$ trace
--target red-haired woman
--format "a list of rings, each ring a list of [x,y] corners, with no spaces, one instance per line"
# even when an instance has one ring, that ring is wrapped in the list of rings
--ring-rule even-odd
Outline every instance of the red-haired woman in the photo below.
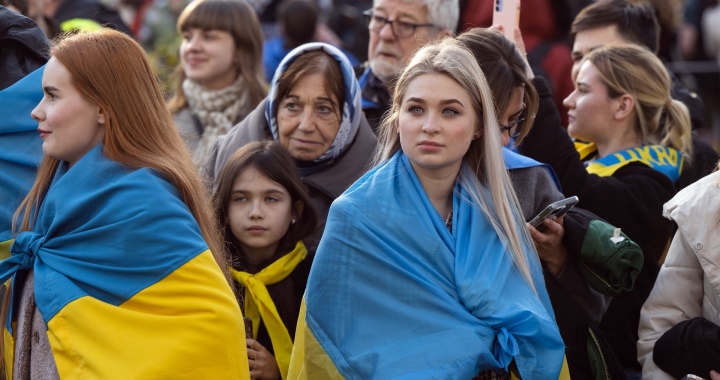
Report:
[[[55,44],[43,76],[44,98],[32,113],[43,141],[44,158],[31,191],[15,214],[16,239],[11,248],[12,257],[0,263],[0,280],[14,279],[3,303],[4,339],[3,351],[7,378],[98,378],[107,379],[152,378],[194,379],[206,378],[249,379],[242,316],[228,282],[225,259],[206,194],[188,153],[167,109],[143,49],[131,38],[110,29],[91,33],[80,33]]]

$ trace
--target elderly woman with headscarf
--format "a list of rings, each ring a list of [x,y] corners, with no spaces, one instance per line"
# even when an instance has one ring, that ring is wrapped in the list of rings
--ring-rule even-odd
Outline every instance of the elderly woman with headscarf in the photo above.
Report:
[[[362,113],[360,88],[354,76],[352,67],[345,56],[337,48],[321,43],[312,43],[298,47],[285,57],[274,76],[268,97],[240,123],[231,129],[227,135],[220,137],[208,156],[204,168],[204,174],[214,182],[228,158],[238,149],[249,142],[270,139],[274,139],[286,148],[295,160],[301,177],[318,213],[319,221],[317,229],[305,242],[309,252],[314,252],[321,237],[331,203],[368,169],[368,164],[376,145],[376,138]]]

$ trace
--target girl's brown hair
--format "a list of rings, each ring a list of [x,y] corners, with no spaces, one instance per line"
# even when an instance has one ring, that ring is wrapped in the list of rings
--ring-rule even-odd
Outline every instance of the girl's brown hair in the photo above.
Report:
[[[120,32],[109,29],[102,29],[91,33],[82,33],[63,37],[51,50],[51,56],[59,61],[70,74],[72,84],[86,100],[98,106],[105,118],[105,135],[102,143],[105,155],[111,160],[136,168],[151,168],[161,173],[166,180],[176,187],[182,199],[196,220],[206,242],[229,283],[227,260],[212,213],[208,195],[194,165],[190,155],[166,107],[158,82],[142,47],[131,38]],[[30,230],[35,221],[39,207],[49,188],[59,163],[56,159],[45,157],[40,165],[34,185],[15,213],[13,223],[15,234]],[[1,321],[3,324],[7,317],[11,290],[5,293]],[[15,228],[22,214],[19,230]],[[5,348],[0,346],[0,358]]]
[[[245,0],[196,0],[189,4],[180,15],[177,25],[177,29],[180,34],[193,28],[205,30],[218,30],[230,33],[234,40],[236,49],[235,56],[236,68],[239,75],[243,76],[248,87],[252,109],[256,107],[266,96],[262,59],[263,36],[258,18],[254,10]],[[182,85],[186,77],[181,64],[174,71],[175,83],[175,93],[168,103],[170,111],[175,112],[188,106],[183,90]]]
[[[635,128],[645,144],[658,144],[676,149],[683,154],[685,163],[692,160],[691,123],[688,109],[683,103],[671,98],[671,79],[663,63],[649,50],[633,44],[612,44],[594,50],[584,57],[584,60],[590,61],[597,70],[601,81],[608,88],[608,96],[614,99],[626,94],[633,97],[636,116]],[[664,115],[664,128],[659,128]]]
[[[286,149],[273,140],[251,142],[235,152],[224,166],[218,179],[218,186],[213,196],[216,217],[222,227],[222,237],[232,257],[232,266],[238,270],[255,273],[291,251],[299,241],[311,235],[317,227],[318,216],[298,174],[294,160]],[[298,215],[296,223],[290,225],[287,232],[280,240],[275,254],[256,268],[251,268],[239,242],[232,232],[229,224],[228,205],[231,198],[235,179],[249,168],[254,168],[268,178],[284,187],[290,195],[293,207]],[[296,286],[303,286],[294,283],[292,277],[288,277],[267,287],[269,293],[274,302],[279,314],[290,334],[294,336],[298,313],[293,306],[299,302],[294,298]],[[298,200],[303,203],[302,213],[297,208]]]
[[[213,195],[213,201],[216,218],[220,224],[222,236],[228,250],[231,254],[233,267],[243,270],[247,270],[247,260],[239,242],[232,233],[229,225],[228,204],[232,194],[233,184],[236,178],[249,168],[254,168],[271,180],[279,184],[287,190],[290,195],[294,208],[297,201],[302,201],[303,205],[302,213],[295,209],[298,215],[298,221],[290,227],[279,243],[276,254],[271,258],[269,263],[292,250],[297,242],[311,235],[314,231],[318,222],[318,217],[313,205],[297,172],[297,168],[294,160],[287,150],[278,143],[272,140],[249,143],[236,151],[229,159],[223,168],[217,181],[218,185]]]
[[[520,130],[515,139],[515,146],[518,146],[527,135],[532,127],[539,107],[539,96],[532,82],[526,75],[527,65],[512,41],[500,33],[483,28],[474,28],[457,37],[457,40],[472,52],[478,64],[486,77],[493,96],[497,115],[501,117],[507,109],[512,98],[514,90],[519,87],[523,88],[525,94],[524,99],[525,105],[524,118]]]

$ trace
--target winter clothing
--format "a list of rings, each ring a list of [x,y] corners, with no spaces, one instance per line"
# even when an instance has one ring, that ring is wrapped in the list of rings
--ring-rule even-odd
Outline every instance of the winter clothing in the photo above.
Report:
[[[252,111],[249,99],[250,95],[243,78],[240,74],[233,84],[219,90],[211,90],[190,79],[186,79],[183,83],[183,89],[190,113],[196,118],[202,127],[201,135],[187,133],[192,131],[184,120],[181,129],[188,142],[192,144],[191,149],[196,163],[201,163],[215,144],[218,137],[227,133],[232,126],[243,119]]]
[[[657,349],[656,341],[666,332],[681,322],[701,317],[716,325],[720,325],[720,272],[717,267],[720,262],[720,235],[717,228],[720,215],[720,171],[704,178],[680,192],[664,206],[664,215],[677,223],[679,229],[673,240],[664,263],[651,294],[642,309],[639,331],[638,358],[643,366],[643,379],[672,379],[676,378],[662,371],[654,361],[653,346]],[[673,347],[677,355],[675,360],[681,361],[691,355],[695,348],[690,344],[683,344],[682,340],[670,339],[678,342],[678,346]],[[693,373],[698,375],[709,379],[709,373]],[[689,343],[691,335],[686,338]],[[702,324],[697,328],[703,329]]]
[[[639,369],[635,346],[640,310],[652,287],[659,268],[659,262],[671,233],[672,223],[661,216],[662,205],[672,197],[676,191],[672,181],[664,174],[640,162],[631,162],[621,167],[607,178],[588,173],[572,141],[560,125],[558,113],[551,101],[549,88],[542,77],[536,77],[533,82],[540,96],[541,102],[534,126],[519,148],[520,153],[552,166],[559,177],[565,196],[578,196],[580,200],[578,206],[595,214],[614,226],[618,227],[641,248],[644,256],[642,271],[637,277],[633,291],[621,293],[614,297],[601,323],[603,333],[612,346],[619,360],[624,367]]]
[[[630,290],[642,264],[642,254],[638,246],[628,239],[618,244],[613,244],[609,238],[613,236],[614,228],[586,210],[574,208],[565,216],[564,223],[565,234],[563,242],[568,253],[566,262],[560,274],[556,277],[547,270],[543,271],[547,290],[554,309],[559,329],[566,347],[566,356],[571,379],[606,379],[609,374],[614,380],[625,378],[609,346],[600,332],[598,325],[610,302],[610,296],[624,290]],[[505,149],[505,161],[526,220],[530,220],[548,205],[564,198],[553,178],[555,174],[538,163],[534,164],[526,163],[520,167],[508,167],[508,163],[516,162]],[[526,157],[525,161],[534,161]]]
[[[48,59],[49,42],[44,33],[33,20],[0,6],[0,91],[4,90],[21,79],[44,65]]]
[[[306,50],[312,48],[316,49],[321,48],[327,52],[333,52],[334,56],[341,64],[346,86],[346,100],[338,133],[330,149],[319,159],[314,162],[296,161],[300,169],[300,175],[304,184],[308,187],[308,193],[318,214],[318,227],[312,235],[303,241],[312,258],[320,240],[331,203],[368,169],[368,165],[376,145],[376,138],[362,114],[359,87],[353,76],[352,69],[346,59],[333,47],[323,44],[306,44],[295,50],[286,58],[278,71],[267,99],[262,102],[240,123],[231,129],[227,135],[219,137],[204,166],[203,173],[206,177],[215,181],[225,163],[235,151],[249,142],[273,139],[273,128],[277,140],[277,125],[271,101],[278,101],[275,88],[280,75],[290,61]]]

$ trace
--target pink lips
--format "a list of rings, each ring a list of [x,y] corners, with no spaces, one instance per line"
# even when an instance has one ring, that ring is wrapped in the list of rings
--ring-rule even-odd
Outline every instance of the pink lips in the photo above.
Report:
[[[435,151],[440,149],[443,145],[436,142],[431,141],[423,140],[418,145],[419,148],[423,150],[430,151]]]
[[[261,234],[267,231],[267,228],[258,225],[254,225],[247,228],[247,231],[254,234]]]
[[[40,137],[42,138],[50,134],[51,132],[43,130],[39,128],[36,130],[40,133]]]

